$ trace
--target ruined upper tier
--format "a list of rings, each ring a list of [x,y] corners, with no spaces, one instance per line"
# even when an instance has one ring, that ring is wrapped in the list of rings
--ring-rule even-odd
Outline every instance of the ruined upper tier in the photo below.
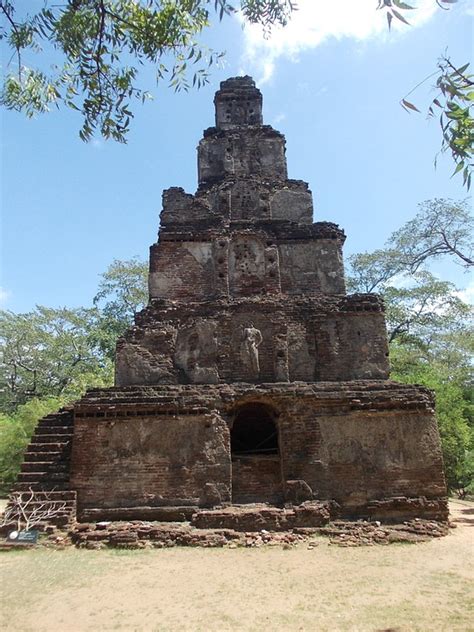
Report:
[[[216,126],[206,130],[198,148],[198,166],[199,186],[195,195],[185,193],[183,189],[174,187],[164,191],[159,242],[151,247],[150,270],[150,295],[151,299],[196,300],[269,294],[339,294],[345,292],[342,255],[344,233],[334,224],[323,222],[313,224],[313,199],[307,183],[287,178],[284,136],[273,128],[262,124],[262,95],[250,77],[236,77],[223,82],[214,99]]]
[[[221,89],[214,95],[216,127],[206,130],[198,148],[198,176],[199,184],[212,184],[228,176],[241,177],[259,176],[273,180],[287,179],[287,168],[285,154],[285,137],[269,126],[264,126],[262,116],[262,95],[249,76],[230,79],[221,83]]]
[[[199,188],[194,196],[177,187],[164,191],[159,240],[150,248],[149,305],[135,320],[135,325],[117,344],[116,385],[243,382],[332,381],[356,379],[383,379],[388,376],[387,345],[382,302],[374,295],[345,296],[342,250],[345,235],[337,225],[326,222],[313,223],[312,193],[305,182],[287,179],[284,135],[262,124],[262,96],[250,76],[225,80],[215,96],[216,126],[205,131],[198,148]]]
[[[262,95],[259,89],[257,89],[253,80],[250,76],[239,77],[231,78],[221,83],[220,89],[216,94],[214,100],[216,115],[215,113],[216,127],[222,129],[229,129],[238,125],[260,125],[263,123],[262,112]]]

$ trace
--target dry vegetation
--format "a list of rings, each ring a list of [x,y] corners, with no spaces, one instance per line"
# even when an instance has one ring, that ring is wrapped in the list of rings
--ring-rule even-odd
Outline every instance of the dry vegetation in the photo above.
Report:
[[[41,549],[1,554],[0,558],[3,599],[0,624],[2,630],[19,632],[107,630],[148,631],[189,630],[193,631],[258,630],[386,630],[390,628],[402,632],[414,630],[473,630],[473,585],[474,503],[456,501],[451,505],[457,526],[447,537],[420,544],[345,548],[330,546],[325,538],[317,538],[318,547],[308,550],[306,543],[290,549],[267,547],[255,549],[210,549],[178,548],[144,551],[91,551],[71,549],[60,551]]]

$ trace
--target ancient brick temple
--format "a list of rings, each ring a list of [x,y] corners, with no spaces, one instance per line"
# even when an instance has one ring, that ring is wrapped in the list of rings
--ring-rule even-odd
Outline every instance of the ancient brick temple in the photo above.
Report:
[[[306,182],[288,179],[284,135],[262,122],[262,95],[249,76],[224,80],[215,97],[215,126],[206,130],[198,148],[199,185],[195,196],[175,187],[164,191],[158,242],[150,248],[149,305],[137,316],[135,324],[117,344],[116,387],[90,391],[70,410],[42,421],[29,449],[19,485],[58,490],[76,496],[79,519],[114,518],[188,519],[200,509],[262,502],[288,509],[305,501],[332,501],[340,516],[397,519],[412,516],[446,518],[446,491],[439,437],[430,390],[389,382],[388,350],[382,301],[375,294],[346,295],[342,260],[343,232],[335,223],[313,222],[313,200]]]

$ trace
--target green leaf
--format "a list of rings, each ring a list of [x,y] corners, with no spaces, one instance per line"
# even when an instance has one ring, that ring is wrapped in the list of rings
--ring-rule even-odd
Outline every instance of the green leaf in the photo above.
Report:
[[[394,9],[392,9],[392,11],[395,17],[402,22],[408,25],[410,25],[410,24],[404,17],[404,16]]]
[[[417,112],[420,113],[420,111],[416,106],[405,99],[401,99],[403,100],[401,102],[403,107],[408,110],[412,110]]]
[[[456,71],[453,71],[452,75],[453,74],[457,74],[455,73],[463,74],[468,67],[469,67],[470,63],[467,63],[461,67],[456,69]]]
[[[464,161],[461,161],[456,167],[456,168],[453,173],[451,177],[452,177],[462,170],[465,166]]]
[[[412,6],[411,6],[406,3],[399,0],[393,0],[393,4],[399,8],[405,10],[413,10],[416,8]]]

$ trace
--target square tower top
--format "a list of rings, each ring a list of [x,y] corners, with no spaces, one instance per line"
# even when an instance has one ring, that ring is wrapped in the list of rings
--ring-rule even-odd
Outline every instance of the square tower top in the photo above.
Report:
[[[262,125],[262,95],[250,76],[231,78],[225,81],[221,82],[219,91],[217,91],[214,100],[216,112],[216,127],[222,129],[229,129],[236,126],[249,125]]]

